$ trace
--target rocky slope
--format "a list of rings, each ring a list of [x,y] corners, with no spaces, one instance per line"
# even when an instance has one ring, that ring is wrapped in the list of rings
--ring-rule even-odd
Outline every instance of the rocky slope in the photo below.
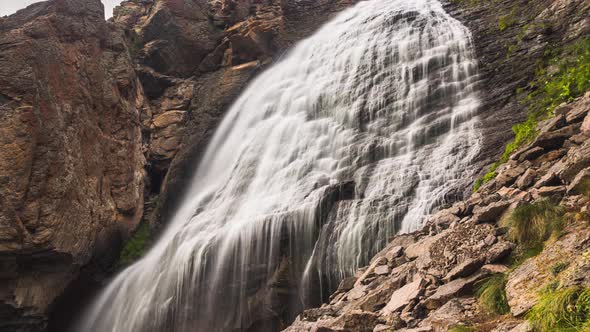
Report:
[[[457,203],[433,216],[421,231],[395,237],[390,244],[354,277],[344,280],[330,302],[319,308],[306,310],[287,331],[445,331],[462,326],[465,331],[531,331],[533,325],[539,331],[557,331],[557,326],[548,329],[540,326],[537,317],[524,315],[540,302],[542,294],[571,289],[586,289],[590,286],[588,253],[590,248],[590,220],[587,213],[590,206],[590,92],[583,97],[556,110],[556,117],[539,124],[539,137],[517,151],[508,162],[499,169],[497,178],[484,186],[468,200]],[[518,220],[515,214],[541,202],[558,202],[563,225],[549,237],[539,239],[546,242],[538,254],[530,258],[529,249],[521,240],[521,234],[537,224],[531,223],[520,226],[509,221]],[[504,293],[510,310],[505,315],[495,316],[476,291],[491,276],[504,278],[499,295]],[[543,218],[544,223],[554,222]]]
[[[144,174],[140,115],[144,110],[145,96],[132,65],[122,33],[114,26],[104,21],[103,8],[99,0],[55,0],[34,5],[7,18],[0,18],[0,288],[0,331],[37,331],[44,327],[47,313],[54,300],[76,276],[81,266],[87,265],[93,256],[108,260],[115,256],[123,238],[135,227],[142,215]]]

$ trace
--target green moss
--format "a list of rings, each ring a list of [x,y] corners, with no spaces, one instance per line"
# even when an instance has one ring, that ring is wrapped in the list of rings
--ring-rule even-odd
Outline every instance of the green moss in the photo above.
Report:
[[[487,312],[499,315],[507,314],[510,310],[505,290],[507,280],[505,274],[497,274],[487,279],[478,290],[477,294],[480,304]]]
[[[562,331],[580,331],[586,329],[590,326],[590,288],[585,288],[576,286],[544,293],[541,294],[538,302],[527,314],[527,318],[531,323],[535,330],[543,332],[553,331],[557,332]]]
[[[138,228],[129,240],[125,245],[121,253],[118,265],[121,267],[124,267],[129,265],[141,258],[145,253],[148,247],[150,236],[150,227],[148,223],[142,222]]]

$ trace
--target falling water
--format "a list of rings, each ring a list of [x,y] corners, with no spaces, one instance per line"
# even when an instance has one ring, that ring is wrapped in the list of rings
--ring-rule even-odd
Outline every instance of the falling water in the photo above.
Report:
[[[310,38],[300,43],[287,57],[254,80],[229,111],[196,171],[188,193],[165,233],[146,257],[121,273],[102,294],[85,317],[78,330],[104,332],[276,330],[306,306],[319,303],[340,280],[365,264],[395,233],[416,230],[436,208],[461,195],[473,173],[470,163],[481,147],[476,114],[478,99],[474,89],[477,79],[477,69],[468,29],[447,14],[437,0],[367,0],[344,12]]]

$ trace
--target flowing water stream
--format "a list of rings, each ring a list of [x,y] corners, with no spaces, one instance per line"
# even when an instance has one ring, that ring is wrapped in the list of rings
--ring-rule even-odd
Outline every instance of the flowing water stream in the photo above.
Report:
[[[470,163],[480,150],[480,135],[476,113],[479,103],[474,87],[477,82],[477,67],[468,29],[447,14],[437,0],[369,0],[343,12],[250,84],[226,115],[200,164],[195,166],[194,177],[184,201],[153,249],[144,258],[117,276],[91,307],[78,329],[82,331],[125,332],[276,330],[305,307],[322,302],[342,279],[369,262],[394,234],[419,229],[427,215],[461,195],[474,174]]]

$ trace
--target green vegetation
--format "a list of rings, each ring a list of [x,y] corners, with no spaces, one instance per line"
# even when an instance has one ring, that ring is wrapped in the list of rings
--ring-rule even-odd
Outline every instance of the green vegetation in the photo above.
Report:
[[[550,269],[553,276],[556,276],[567,268],[569,264],[566,262],[561,262],[554,264]]]
[[[590,90],[590,37],[579,41],[560,52],[556,51],[545,52],[548,59],[537,71],[536,78],[527,87],[531,92],[520,98],[528,107],[528,117],[526,121],[516,125],[512,128],[516,138],[506,146],[505,151],[498,162],[494,164],[483,178],[476,181],[474,191],[482,185],[495,178],[496,174],[495,170],[509,159],[510,155],[519,147],[533,140],[537,134],[536,126],[539,122],[552,117],[557,106],[565,102],[569,102]],[[519,88],[516,94],[523,95],[525,90]]]
[[[121,253],[118,265],[121,267],[124,267],[129,265],[136,261],[144,255],[148,247],[150,236],[150,225],[146,222],[142,222],[137,229],[133,235],[126,244]]]
[[[548,200],[543,199],[531,203],[527,203],[515,208],[511,215],[502,221],[502,227],[509,227],[508,235],[512,241],[527,248],[531,248],[547,240],[553,234],[558,235],[563,227],[564,219],[563,217],[565,213],[564,209]]]
[[[535,330],[543,332],[548,331],[562,332],[577,331],[589,331],[590,325],[590,288],[585,288],[577,286],[547,292],[540,295],[539,302],[527,313],[527,318],[531,323]]]
[[[497,274],[488,278],[477,291],[477,295],[481,306],[490,313],[501,315],[507,314],[510,310],[505,290],[507,280],[507,276],[504,274]]]
[[[500,31],[503,31],[512,26],[516,23],[514,12],[514,10],[509,14],[500,16],[499,19],[498,26]]]

